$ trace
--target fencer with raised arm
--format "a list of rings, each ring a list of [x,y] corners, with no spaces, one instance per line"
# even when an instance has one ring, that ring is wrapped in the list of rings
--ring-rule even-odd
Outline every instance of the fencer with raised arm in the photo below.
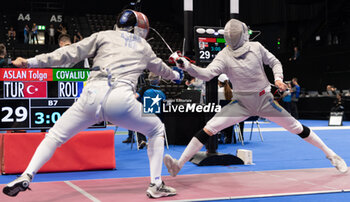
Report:
[[[177,66],[184,69],[192,76],[207,81],[223,73],[227,75],[232,84],[234,97],[231,102],[206,123],[205,127],[194,136],[182,154],[179,160],[174,159],[169,155],[165,155],[164,162],[172,176],[176,176],[184,164],[194,156],[203,146],[207,141],[210,136],[230,126],[245,120],[251,116],[257,116],[264,117],[276,123],[292,133],[298,135],[306,141],[322,150],[331,162],[340,172],[345,173],[348,169],[345,161],[341,158],[332,150],[309,128],[303,125],[293,117],[274,100],[273,96],[270,92],[271,86],[264,70],[264,64],[270,66],[273,72],[275,85],[282,91],[286,90],[286,85],[283,81],[283,75],[282,66],[279,60],[262,45],[258,42],[249,42],[248,27],[242,22],[232,18],[225,26],[224,31],[224,35],[227,45],[223,50],[219,52],[213,61],[205,68],[201,68],[189,63],[186,59],[175,54],[171,56],[173,60],[178,61]]]

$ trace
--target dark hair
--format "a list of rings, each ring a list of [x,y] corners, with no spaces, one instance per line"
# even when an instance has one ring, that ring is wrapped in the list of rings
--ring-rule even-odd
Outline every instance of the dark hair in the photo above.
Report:
[[[220,82],[221,86],[224,86],[224,95],[226,100],[231,100],[233,96],[232,90],[229,84],[229,82],[230,81],[226,80],[223,82],[219,81],[219,84]]]
[[[6,46],[5,45],[1,43],[0,46],[0,56],[5,56],[6,54]]]
[[[58,42],[63,41],[71,41],[71,38],[69,34],[61,34],[60,36],[59,34],[58,41]]]

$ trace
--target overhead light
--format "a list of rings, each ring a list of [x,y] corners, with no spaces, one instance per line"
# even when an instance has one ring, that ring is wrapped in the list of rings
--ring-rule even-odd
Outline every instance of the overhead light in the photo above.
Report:
[[[206,34],[204,33],[208,34],[212,34],[217,36],[218,35],[224,35],[224,29],[220,29],[216,31],[214,29],[210,28],[207,29],[203,28],[197,28],[196,31],[196,33],[201,34]]]
[[[208,29],[206,29],[206,33],[209,34],[214,34],[215,32],[215,30],[210,28]]]
[[[196,32],[200,34],[204,34],[205,33],[205,29],[203,28],[198,28],[197,27]]]

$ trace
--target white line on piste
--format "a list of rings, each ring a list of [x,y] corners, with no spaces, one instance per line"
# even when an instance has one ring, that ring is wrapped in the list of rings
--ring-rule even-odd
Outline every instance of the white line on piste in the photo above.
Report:
[[[310,127],[310,129],[315,130],[346,130],[350,129],[350,126],[321,126],[319,127]],[[260,131],[263,132],[274,132],[283,131],[287,131],[287,130],[281,127],[275,127],[273,128],[260,128]],[[246,128],[245,127],[244,132],[250,132],[251,129],[250,128]],[[254,127],[253,132],[258,132],[258,129]]]
[[[185,202],[204,201],[209,201],[226,200],[241,199],[258,198],[277,197],[284,196],[288,196],[307,195],[319,194],[334,193],[338,193],[347,192],[344,190],[322,190],[318,191],[300,192],[283,193],[271,194],[252,195],[240,196],[223,197],[211,198],[189,199],[178,200],[166,201],[162,201],[165,202]]]
[[[63,181],[67,184],[80,193],[89,199],[94,202],[101,202],[101,201],[85,191],[79,187],[75,185],[69,181]]]

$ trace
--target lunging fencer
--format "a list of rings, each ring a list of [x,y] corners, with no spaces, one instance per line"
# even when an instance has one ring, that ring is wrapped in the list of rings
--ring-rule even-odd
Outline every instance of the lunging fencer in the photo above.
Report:
[[[181,69],[174,70],[169,67],[159,58],[155,54],[145,39],[149,30],[149,23],[147,17],[142,13],[131,10],[125,10],[118,16],[116,30],[101,31],[71,45],[60,48],[50,53],[38,55],[30,59],[18,58],[12,63],[19,67],[53,67],[69,63],[75,63],[89,57],[94,57],[92,71],[80,97],[62,116],[48,132],[36,150],[28,166],[22,175],[3,188],[3,193],[10,196],[15,196],[21,191],[27,190],[35,174],[51,157],[59,146],[63,144],[76,134],[94,124],[103,121],[108,121],[121,127],[142,133],[149,138],[148,148],[147,152],[150,166],[150,184],[146,192],[149,197],[156,198],[175,195],[177,191],[173,188],[165,185],[161,177],[164,149],[164,137],[165,129],[163,124],[156,115],[142,116],[142,104],[136,100],[134,94],[138,79],[142,72],[146,69],[166,79],[180,81],[184,75]]]
[[[292,133],[300,136],[304,140],[322,150],[333,165],[342,173],[347,172],[348,168],[344,160],[340,157],[331,149],[309,128],[303,125],[293,117],[274,100],[273,96],[270,92],[271,86],[265,73],[263,65],[269,65],[272,69],[274,77],[275,86],[281,91],[285,91],[287,87],[283,80],[283,75],[282,66],[279,60],[258,42],[249,42],[249,38],[248,29],[245,23],[235,19],[231,19],[225,26],[224,31],[224,37],[228,46],[218,53],[214,60],[205,68],[198,67],[190,63],[186,59],[175,54],[170,57],[174,60],[178,61],[177,66],[182,68],[192,76],[207,81],[218,75],[225,73],[229,78],[232,83],[234,96],[231,102],[224,107],[212,118],[208,121],[203,129],[196,133],[182,154],[179,160],[173,158],[169,155],[165,155],[164,162],[172,176],[176,176],[186,162],[190,160],[203,146],[207,141],[209,137],[230,126],[245,120],[251,116],[257,116],[264,117],[276,123]]]

